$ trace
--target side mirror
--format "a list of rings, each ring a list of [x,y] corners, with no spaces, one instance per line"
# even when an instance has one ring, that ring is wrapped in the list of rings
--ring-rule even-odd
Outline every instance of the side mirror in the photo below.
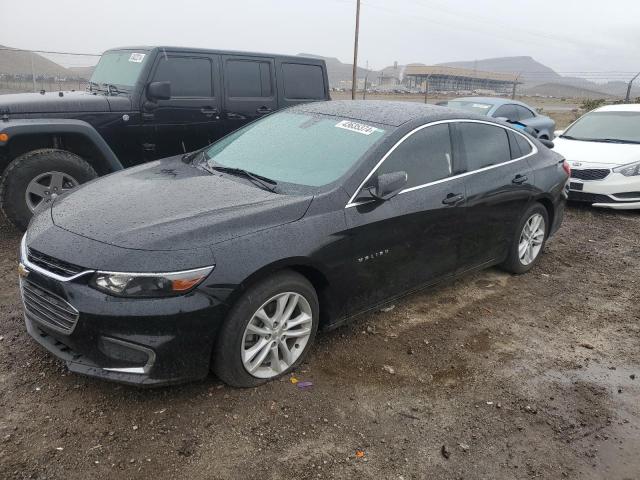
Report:
[[[564,130],[555,130],[554,132],[554,136],[558,137],[564,134]]]
[[[407,173],[403,171],[393,172],[379,175],[376,179],[376,184],[368,188],[369,194],[375,199],[385,201],[390,199],[395,196],[404,188],[407,183],[408,179]]]
[[[543,144],[546,147],[550,149],[553,149],[554,147],[554,142],[550,140],[546,139],[542,139],[538,138],[539,142]]]
[[[147,88],[146,95],[148,99],[153,101],[160,100],[169,100],[171,97],[171,82],[165,81],[159,82],[152,82],[148,84]]]

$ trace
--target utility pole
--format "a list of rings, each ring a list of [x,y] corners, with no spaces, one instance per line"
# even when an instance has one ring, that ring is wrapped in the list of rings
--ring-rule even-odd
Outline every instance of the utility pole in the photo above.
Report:
[[[520,74],[517,74],[515,78],[513,84],[512,95],[511,99],[515,100],[516,94],[517,85]]]
[[[637,74],[629,81],[626,94],[625,103],[630,103],[630,96],[633,82],[640,76],[640,72]]]
[[[359,30],[360,8],[360,0],[357,0],[356,13],[355,33],[354,48],[353,73],[352,71],[352,100],[356,100],[357,80],[357,64],[358,46]]]
[[[33,88],[33,92],[36,92],[36,81],[34,63],[34,55],[35,55],[32,51],[30,57],[31,62],[32,82]]]

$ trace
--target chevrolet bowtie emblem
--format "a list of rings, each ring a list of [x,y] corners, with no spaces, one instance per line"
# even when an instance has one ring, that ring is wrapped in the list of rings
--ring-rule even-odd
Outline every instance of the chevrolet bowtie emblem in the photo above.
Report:
[[[29,275],[29,271],[26,268],[22,263],[19,263],[18,268],[18,275],[23,278],[25,278]]]

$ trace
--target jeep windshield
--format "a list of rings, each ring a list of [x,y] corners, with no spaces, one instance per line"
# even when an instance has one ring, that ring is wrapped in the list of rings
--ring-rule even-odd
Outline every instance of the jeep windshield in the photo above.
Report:
[[[128,50],[124,51],[110,51],[103,54],[95,69],[90,81],[91,90],[113,91],[113,86],[117,90],[130,90],[136,83],[148,56],[146,52],[140,52]]]
[[[220,140],[203,152],[208,161],[209,167],[214,169],[222,167],[240,169],[276,182],[309,187],[320,187],[336,181],[360,160],[366,152],[384,138],[388,134],[385,130],[376,126],[332,116],[324,116],[301,113],[281,112],[269,116],[245,127]]]

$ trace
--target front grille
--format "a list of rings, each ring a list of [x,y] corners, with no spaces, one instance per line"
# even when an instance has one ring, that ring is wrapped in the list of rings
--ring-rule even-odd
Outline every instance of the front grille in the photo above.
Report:
[[[38,266],[52,273],[66,277],[70,277],[86,270],[81,267],[55,258],[30,248],[29,247],[27,256],[29,262]]]
[[[606,195],[589,193],[581,192],[570,190],[568,198],[571,201],[575,201],[593,203],[612,203],[616,201]]]
[[[609,175],[610,171],[609,169],[573,169],[572,167],[571,173],[571,177],[576,179],[587,180],[600,180],[605,178]]]
[[[65,333],[71,332],[77,323],[79,316],[79,312],[70,304],[60,297],[42,288],[27,280],[21,280],[20,287],[26,315],[31,320],[43,325],[48,326]]]

